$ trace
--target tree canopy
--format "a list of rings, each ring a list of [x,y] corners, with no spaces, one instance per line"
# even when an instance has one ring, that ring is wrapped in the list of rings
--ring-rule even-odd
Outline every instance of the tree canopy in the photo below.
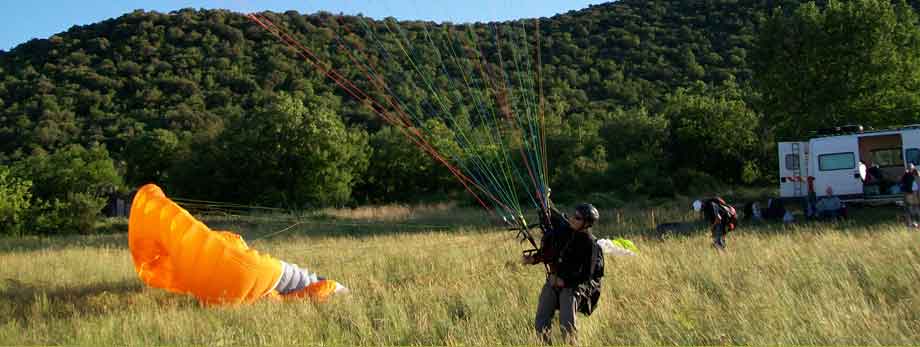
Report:
[[[904,1],[858,0],[854,1],[829,1],[823,7],[811,2],[793,9],[775,8],[760,29],[753,61],[757,87],[764,97],[762,106],[767,121],[774,125],[778,133],[788,136],[801,136],[820,127],[847,124],[860,124],[879,127],[914,122],[920,105],[920,34],[916,11]]]

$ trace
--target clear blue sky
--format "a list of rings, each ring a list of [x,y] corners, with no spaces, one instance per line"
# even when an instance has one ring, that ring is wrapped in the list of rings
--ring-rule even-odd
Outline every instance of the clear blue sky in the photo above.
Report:
[[[601,4],[610,0],[393,0],[92,0],[0,0],[0,49],[8,50],[33,38],[47,38],[54,34],[62,32],[75,25],[85,25],[116,17],[137,9],[152,11],[167,12],[184,8],[224,8],[239,12],[250,12],[268,10],[280,12],[292,10],[307,14],[322,11],[350,14],[360,13],[373,18],[394,17],[400,19],[416,19],[458,23],[480,21],[501,21],[510,19],[544,17],[584,8],[591,4]]]

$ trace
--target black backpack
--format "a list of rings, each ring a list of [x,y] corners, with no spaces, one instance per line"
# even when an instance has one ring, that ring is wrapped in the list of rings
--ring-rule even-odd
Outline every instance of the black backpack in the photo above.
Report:
[[[577,302],[576,305],[578,312],[590,317],[596,307],[600,297],[601,291],[601,281],[604,274],[604,257],[603,250],[592,235],[591,240],[593,244],[592,251],[591,275],[589,281],[578,286],[575,293]]]

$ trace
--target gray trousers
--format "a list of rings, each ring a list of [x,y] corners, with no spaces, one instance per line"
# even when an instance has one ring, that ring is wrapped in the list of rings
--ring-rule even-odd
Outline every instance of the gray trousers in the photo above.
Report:
[[[905,214],[908,226],[912,226],[913,223],[920,223],[920,202],[915,194],[916,193],[906,193],[904,199]]]
[[[726,247],[725,237],[726,235],[726,226],[724,221],[718,223],[712,227],[712,233],[713,245],[716,249],[720,250],[724,250]]]
[[[575,289],[571,288],[553,288],[551,280],[548,276],[540,294],[535,320],[535,327],[537,332],[543,339],[545,343],[552,343],[549,339],[549,333],[552,325],[552,321],[554,314],[557,309],[560,311],[559,319],[562,332],[566,339],[574,342],[576,330],[576,321],[577,303],[575,295]]]

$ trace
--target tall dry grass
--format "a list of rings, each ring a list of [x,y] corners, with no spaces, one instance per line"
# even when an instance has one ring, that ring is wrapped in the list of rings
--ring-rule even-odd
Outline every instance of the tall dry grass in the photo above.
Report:
[[[163,345],[537,345],[531,326],[543,275],[540,268],[516,263],[523,246],[512,240],[510,231],[463,227],[440,231],[400,229],[399,223],[382,221],[373,214],[356,218],[336,217],[323,228],[303,223],[276,235],[253,240],[249,245],[284,260],[300,264],[345,283],[352,292],[323,304],[300,301],[279,303],[268,301],[237,307],[200,307],[193,298],[144,287],[134,273],[124,234],[51,239],[27,238],[0,240],[0,344]],[[870,222],[855,220],[836,223],[745,226],[729,236],[729,251],[720,254],[710,248],[706,233],[656,238],[652,232],[656,221],[689,221],[693,216],[681,209],[603,211],[606,221],[596,231],[603,236],[629,235],[640,248],[641,256],[609,258],[601,305],[592,317],[579,317],[579,341],[588,345],[841,344],[913,344],[920,340],[920,253],[917,248],[918,234],[896,224],[886,211]],[[266,223],[220,220],[224,227],[252,236],[264,235],[287,223]],[[481,223],[485,215],[472,211],[454,211],[454,225]],[[350,226],[335,226],[340,221],[376,224],[380,232],[355,233]],[[448,220],[435,209],[431,220]],[[404,221],[426,220],[424,213]]]

